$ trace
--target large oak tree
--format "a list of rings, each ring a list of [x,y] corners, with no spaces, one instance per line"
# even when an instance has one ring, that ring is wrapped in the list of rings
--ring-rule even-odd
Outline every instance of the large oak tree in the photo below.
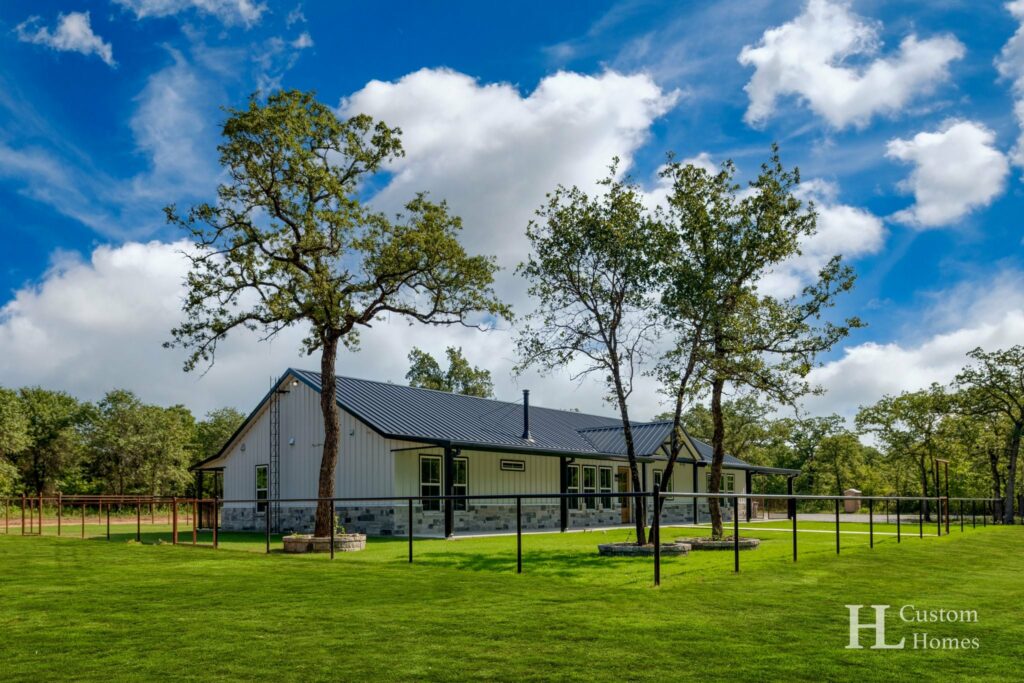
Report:
[[[335,369],[338,348],[357,349],[360,329],[371,325],[385,313],[429,324],[486,324],[511,314],[490,289],[497,268],[492,258],[468,255],[458,240],[461,220],[423,194],[411,198],[400,216],[388,216],[367,206],[363,198],[386,162],[403,154],[399,131],[362,114],[343,120],[310,93],[282,90],[261,101],[254,96],[246,108],[229,110],[219,151],[226,179],[217,189],[217,202],[200,204],[183,216],[172,206],[165,210],[169,221],[184,228],[193,240],[184,322],[172,331],[172,343],[187,349],[186,371],[213,361],[218,344],[234,329],[253,330],[265,340],[296,324],[309,329],[303,345],[308,354],[319,353],[322,381],[321,404],[325,435],[319,479],[315,534],[328,537],[333,529],[333,496],[339,432]]]

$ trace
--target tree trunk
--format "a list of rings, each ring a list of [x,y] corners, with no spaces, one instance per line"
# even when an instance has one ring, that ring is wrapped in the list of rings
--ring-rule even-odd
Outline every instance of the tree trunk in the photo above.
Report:
[[[1007,475],[1006,480],[1003,511],[1003,524],[1014,524],[1016,472],[1021,439],[1021,434],[1024,429],[1024,423],[1016,423],[1014,427],[1009,446]]]
[[[723,536],[723,524],[719,498],[712,496],[720,491],[722,468],[724,460],[724,423],[722,409],[722,394],[724,386],[724,380],[716,376],[712,383],[711,408],[713,427],[713,435],[712,439],[713,453],[710,484],[709,485],[709,508],[712,524],[712,538],[719,541]]]
[[[623,425],[624,435],[632,482],[632,491],[638,492],[643,490],[636,457],[631,425],[629,418],[625,394],[617,368],[613,368],[613,379]],[[646,545],[646,502],[644,496],[635,496],[633,500],[634,504],[634,521],[637,544],[641,546]]]
[[[991,447],[988,451],[990,465],[992,476],[992,487],[993,497],[997,502],[1001,503],[1002,495],[1002,484],[1001,475],[999,469],[999,451]],[[999,505],[999,513],[1001,517],[1001,505]]]
[[[336,386],[337,382],[335,371],[338,338],[333,336],[325,339],[322,347],[321,370],[321,390],[320,401],[324,427],[324,437],[323,452],[319,475],[318,498],[316,513],[314,535],[328,538],[334,534],[334,506],[331,500],[335,493],[335,474],[339,451],[339,411],[336,400]]]

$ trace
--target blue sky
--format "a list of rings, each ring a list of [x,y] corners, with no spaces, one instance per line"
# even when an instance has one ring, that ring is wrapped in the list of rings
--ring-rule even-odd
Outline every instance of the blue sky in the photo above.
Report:
[[[215,149],[223,106],[239,106],[250,92],[278,87],[311,89],[343,115],[362,110],[404,128],[409,156],[373,201],[390,209],[422,189],[447,198],[466,221],[466,243],[512,269],[523,253],[522,229],[554,183],[593,184],[616,153],[657,202],[656,172],[667,151],[713,165],[732,157],[744,175],[755,172],[772,141],[779,141],[785,162],[801,167],[807,193],[822,209],[822,236],[770,283],[781,293],[793,290],[829,253],[842,252],[858,269],[859,285],[835,312],[859,315],[870,324],[829,355],[815,377],[830,393],[808,404],[811,411],[848,413],[883,394],[949,380],[969,348],[1009,346],[1024,332],[1020,125],[1014,107],[1024,99],[1024,3],[919,2],[748,2],[378,3],[217,0],[6,1],[0,5],[0,197],[4,248],[0,263],[0,384],[42,383],[92,398],[114,385],[132,387],[149,400],[186,403],[200,411],[225,402],[245,409],[285,365],[316,366],[296,353],[301,330],[268,346],[239,338],[205,377],[181,375],[180,356],[160,348],[180,303],[180,235],[163,224],[161,206],[210,198],[218,180]],[[474,335],[461,330],[426,330],[391,321],[370,335],[359,356],[341,358],[341,370],[401,382],[408,350],[415,345],[439,353],[446,344],[461,344],[472,361],[493,369],[501,396],[530,385],[542,404],[600,410],[600,393],[558,377],[510,378],[510,334]],[[521,285],[506,271],[498,287],[521,310],[528,308]],[[655,387],[646,383],[635,401],[640,415],[658,411]]]

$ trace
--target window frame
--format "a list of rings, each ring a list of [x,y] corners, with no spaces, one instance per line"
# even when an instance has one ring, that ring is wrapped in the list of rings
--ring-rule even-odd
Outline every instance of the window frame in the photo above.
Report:
[[[523,460],[500,459],[500,471],[517,472],[525,472],[526,464]]]
[[[266,512],[269,500],[269,495],[270,473],[268,464],[256,464],[255,469],[254,485],[256,504],[256,510],[257,514],[262,514]],[[260,472],[262,469],[265,473],[265,486],[261,489],[259,485]],[[261,493],[263,494],[261,499]]]
[[[612,508],[612,496],[610,495],[613,491],[614,479],[613,468],[610,466],[599,466],[598,487],[600,494],[608,493],[609,495],[601,497],[601,503],[604,508]],[[602,479],[606,473],[608,476],[608,483],[606,487]]]
[[[420,496],[440,496],[443,492],[443,477],[444,477],[442,457],[438,455],[424,454],[420,454],[418,461],[418,483]],[[424,482],[424,462],[429,462],[436,463],[437,469],[437,481]],[[441,511],[441,500],[436,500],[430,501],[424,500],[420,500],[423,512],[437,512]],[[431,488],[429,492],[425,492],[427,487]],[[436,488],[436,493],[432,490]]]
[[[736,479],[735,473],[731,472],[722,472],[722,484],[720,493],[735,493]],[[710,485],[711,473],[707,471],[705,481],[706,487],[705,491],[710,491]]]
[[[566,493],[579,493],[581,481],[580,474],[580,464],[567,464],[566,489]],[[567,498],[568,509],[579,509],[579,498]],[[574,472],[575,476],[576,486],[572,484]]]
[[[597,465],[583,465],[582,470],[580,484],[582,493],[597,493]],[[596,496],[583,498],[583,505],[586,510],[596,510],[598,500]],[[592,485],[588,487],[587,482],[587,473],[592,474]]]
[[[469,458],[462,456],[453,458],[454,470],[452,474],[452,495],[469,495]],[[453,500],[453,509],[459,511],[464,511],[468,509],[468,500]],[[463,468],[465,479],[464,483],[457,483],[456,473],[461,465]],[[457,489],[462,489],[461,492]]]

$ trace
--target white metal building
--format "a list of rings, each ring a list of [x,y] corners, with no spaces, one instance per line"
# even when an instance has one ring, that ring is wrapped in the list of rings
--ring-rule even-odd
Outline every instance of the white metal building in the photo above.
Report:
[[[530,406],[528,393],[518,402],[492,400],[367,380],[338,377],[337,398],[341,414],[339,455],[335,486],[337,499],[400,496],[538,494],[564,492],[609,494],[562,504],[558,499],[523,499],[523,527],[535,529],[558,529],[629,524],[633,510],[627,499],[613,495],[631,489],[621,422],[616,418]],[[263,529],[269,511],[273,528],[284,532],[312,529],[315,503],[295,500],[316,498],[324,435],[320,404],[320,373],[288,369],[217,455],[193,467],[199,477],[210,472],[223,477],[223,527],[227,529]],[[671,422],[635,423],[634,436],[645,491],[658,482],[665,491],[706,491],[711,454],[709,445],[683,434],[686,451],[676,464],[671,482],[661,482],[671,429]],[[422,535],[450,535],[458,531],[501,531],[515,528],[514,499],[414,503],[413,532]],[[407,533],[408,508],[406,501],[337,501],[337,513],[347,530],[387,535]],[[757,467],[727,455],[722,491],[748,491],[752,473],[796,475],[799,471]],[[693,521],[695,508],[691,499],[669,499],[664,506],[664,521]],[[698,505],[698,515],[706,516],[707,502]]]

